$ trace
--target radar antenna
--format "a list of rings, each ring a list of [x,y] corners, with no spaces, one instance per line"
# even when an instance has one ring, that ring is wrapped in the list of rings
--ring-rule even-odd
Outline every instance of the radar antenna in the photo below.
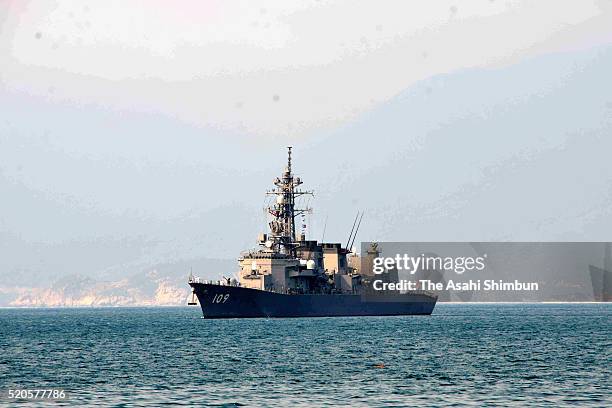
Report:
[[[345,248],[348,249],[356,224],[359,217],[359,211],[358,211],[355,218],[346,244]]]
[[[312,191],[300,190],[298,187],[304,182],[298,177],[294,177],[292,170],[292,146],[287,146],[288,152],[287,166],[284,171],[282,177],[275,178],[273,182],[276,187],[271,190],[266,192],[266,194],[276,196],[276,201],[268,207],[268,212],[273,218],[269,224],[271,235],[272,249],[285,254],[295,256],[296,252],[295,249],[300,245],[297,241],[295,220],[296,216],[312,212],[311,208],[307,207],[303,208],[295,208],[296,198],[303,195],[314,195]]]
[[[355,240],[363,218],[365,211],[363,211],[360,216],[358,224],[354,234],[353,239],[349,247],[346,248],[348,249],[346,250],[351,251],[352,248]]]

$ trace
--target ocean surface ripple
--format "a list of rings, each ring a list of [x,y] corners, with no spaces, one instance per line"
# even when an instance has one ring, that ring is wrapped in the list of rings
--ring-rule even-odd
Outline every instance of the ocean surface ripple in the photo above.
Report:
[[[21,406],[41,406],[40,402],[10,402],[7,398],[7,389],[66,389],[67,399],[58,403],[64,406],[161,406],[165,405],[206,406],[479,406],[611,406],[612,304],[438,304],[432,316],[269,319],[204,320],[198,307],[164,308],[0,309],[0,403]]]

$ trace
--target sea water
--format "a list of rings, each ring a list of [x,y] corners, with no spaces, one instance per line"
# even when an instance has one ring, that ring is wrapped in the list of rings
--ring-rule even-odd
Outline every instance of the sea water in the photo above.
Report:
[[[360,406],[454,406],[460,405],[611,406],[612,304],[438,304],[432,316],[268,319],[203,320],[199,307],[148,308],[0,309],[0,404],[39,405],[39,401],[16,402],[7,398],[8,390],[62,389],[66,396],[59,403],[65,405],[154,405],[177,404],[189,406],[323,406],[327,405]]]

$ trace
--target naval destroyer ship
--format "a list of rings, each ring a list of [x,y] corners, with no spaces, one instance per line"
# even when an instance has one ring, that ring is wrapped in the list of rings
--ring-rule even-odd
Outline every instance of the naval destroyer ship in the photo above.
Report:
[[[259,234],[257,249],[243,253],[239,259],[238,279],[227,278],[217,281],[204,281],[190,274],[188,282],[192,289],[192,300],[188,303],[195,305],[195,296],[199,302],[204,318],[241,318],[356,316],[431,315],[437,300],[437,295],[425,291],[401,292],[375,291],[372,284],[374,280],[397,281],[397,274],[373,275],[371,266],[372,261],[379,253],[374,243],[361,257],[349,250],[354,242],[361,220],[355,230],[356,218],[346,246],[342,247],[341,243],[326,243],[306,239],[304,231],[296,232],[296,219],[311,210],[296,208],[296,201],[300,196],[312,195],[311,191],[301,190],[302,180],[292,174],[291,147],[288,147],[288,161],[282,176],[273,181],[275,187],[266,193],[274,198],[273,202],[267,209],[270,219],[268,233]]]

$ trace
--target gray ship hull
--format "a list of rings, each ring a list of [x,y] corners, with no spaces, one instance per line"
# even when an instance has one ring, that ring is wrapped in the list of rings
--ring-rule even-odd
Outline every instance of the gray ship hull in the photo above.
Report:
[[[354,294],[284,294],[242,287],[190,282],[201,306],[204,318],[313,317],[352,316],[431,315],[438,297],[422,293],[391,294],[384,296],[365,296]]]

